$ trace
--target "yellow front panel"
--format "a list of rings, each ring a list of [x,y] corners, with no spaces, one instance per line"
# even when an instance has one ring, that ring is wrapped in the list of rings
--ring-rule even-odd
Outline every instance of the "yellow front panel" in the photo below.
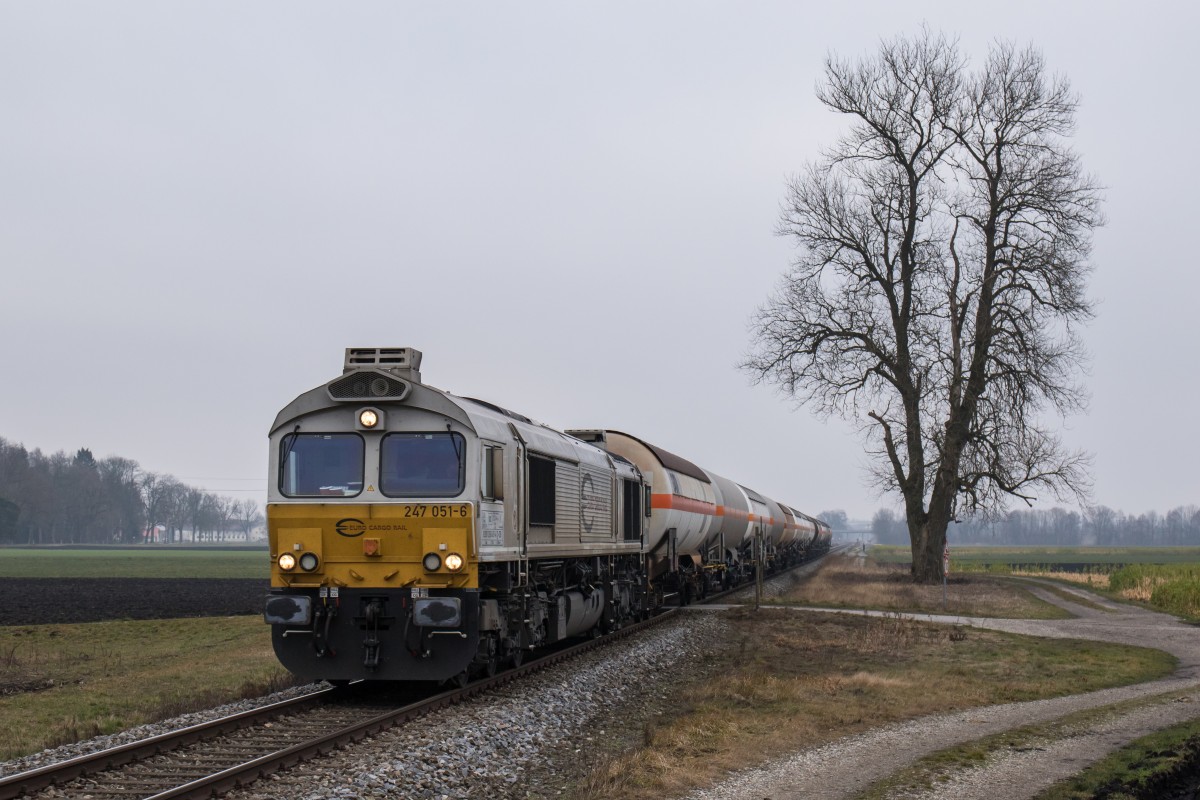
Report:
[[[272,569],[272,586],[347,586],[355,588],[389,587],[478,588],[478,569],[474,541],[474,509],[471,503],[338,504],[311,503],[268,504],[267,513]],[[303,552],[314,552],[322,560],[319,569],[308,574],[298,568],[286,573],[278,567],[277,559],[282,552],[292,552],[298,559]],[[421,563],[425,553],[437,552],[443,561],[448,552],[458,552],[467,562],[459,573],[450,573],[444,566],[435,572],[426,572]]]

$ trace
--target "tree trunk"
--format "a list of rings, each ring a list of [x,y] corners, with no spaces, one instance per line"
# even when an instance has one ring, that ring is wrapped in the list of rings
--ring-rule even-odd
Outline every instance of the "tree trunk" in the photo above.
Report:
[[[916,583],[940,583],[943,579],[943,555],[946,544],[947,519],[943,518],[939,520],[930,515],[912,540],[912,576]]]

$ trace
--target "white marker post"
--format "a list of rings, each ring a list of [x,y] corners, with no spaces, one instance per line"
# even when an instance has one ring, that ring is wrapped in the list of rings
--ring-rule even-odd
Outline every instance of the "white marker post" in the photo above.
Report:
[[[946,610],[947,589],[947,578],[949,570],[950,558],[948,543],[944,546],[943,559],[943,591],[942,606],[943,610]]]

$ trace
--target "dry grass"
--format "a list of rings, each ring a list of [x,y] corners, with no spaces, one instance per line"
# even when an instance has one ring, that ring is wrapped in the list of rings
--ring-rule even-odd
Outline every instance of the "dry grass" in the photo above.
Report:
[[[818,571],[809,575],[789,574],[790,582],[774,602],[801,605],[861,608],[941,614],[1041,619],[1066,618],[1070,615],[1058,607],[1040,600],[1023,587],[1011,581],[981,573],[950,574],[946,591],[946,601],[943,607],[943,587],[939,585],[919,585],[912,582],[908,568],[902,565],[876,562],[868,557],[829,558]]]
[[[569,796],[588,799],[642,800],[676,795],[713,782],[731,770],[897,720],[968,707],[1067,694],[1157,677],[1172,671],[1174,660],[1156,651],[1085,642],[1034,639],[972,629],[968,631],[890,617],[814,614],[768,607],[757,613],[746,608],[728,612],[730,638],[710,668],[681,684],[664,706],[671,711],[644,723],[639,741],[624,742],[625,749],[600,759]]]
[[[1043,570],[1027,569],[1016,569],[1011,572],[1012,576],[1045,578],[1083,585],[1093,589],[1105,590],[1109,588],[1109,574],[1100,572],[1083,572],[1048,569]]]
[[[269,627],[254,616],[9,627],[0,630],[0,760],[54,746],[250,696],[257,696],[293,683],[294,679],[280,668],[271,648]]]
[[[1139,602],[1150,603],[1157,588],[1168,583],[1164,579],[1148,576],[1142,576],[1134,585],[1124,588],[1117,593],[1120,597]]]

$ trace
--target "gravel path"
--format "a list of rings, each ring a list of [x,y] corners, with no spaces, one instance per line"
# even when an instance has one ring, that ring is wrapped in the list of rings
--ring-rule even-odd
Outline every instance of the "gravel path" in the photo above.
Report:
[[[984,798],[1006,800],[1030,798],[1054,782],[1071,775],[1130,741],[1177,722],[1200,718],[1200,629],[1159,613],[1108,602],[1082,590],[1067,590],[1105,610],[1074,603],[1034,586],[1034,594],[1078,616],[1067,620],[1007,620],[910,614],[915,619],[1048,637],[1100,640],[1162,649],[1179,658],[1179,668],[1168,678],[1136,685],[1047,700],[1000,705],[909,721],[843,739],[771,763],[759,769],[734,774],[720,784],[688,794],[686,800],[790,800],[794,798],[852,798],[880,780],[937,751],[1027,725],[1051,721],[1073,713],[1170,692],[1193,690],[1184,702],[1169,702],[1110,715],[1068,731],[1064,738],[1039,744],[1036,749],[1002,752],[981,767],[958,775],[955,780],[919,796],[923,798]]]

